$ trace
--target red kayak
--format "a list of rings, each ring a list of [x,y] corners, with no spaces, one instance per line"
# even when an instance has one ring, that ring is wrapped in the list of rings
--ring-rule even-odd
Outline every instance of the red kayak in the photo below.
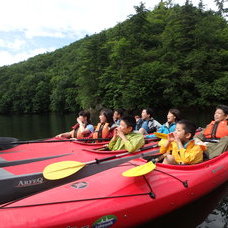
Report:
[[[21,145],[1,152],[1,157],[9,162],[14,162],[25,159],[42,159],[32,162],[24,163],[12,166],[8,163],[0,169],[0,183],[1,187],[0,196],[1,203],[0,210],[0,216],[1,224],[4,228],[11,227],[121,227],[130,227],[142,224],[167,213],[201,197],[214,189],[228,180],[228,151],[215,158],[196,165],[180,166],[157,164],[156,169],[145,175],[134,177],[126,177],[122,176],[123,172],[133,167],[145,164],[147,161],[139,157],[155,156],[156,152],[142,151],[133,155],[117,156],[126,152],[122,151],[115,154],[108,154],[108,151],[100,152],[90,146],[80,145],[77,144],[77,148],[73,149],[73,143],[69,142],[58,143],[27,145]],[[71,176],[58,180],[46,180],[42,175],[42,171],[48,164],[66,160],[87,161],[92,157],[94,158],[99,155],[100,157]],[[84,153],[91,156],[79,157]]]

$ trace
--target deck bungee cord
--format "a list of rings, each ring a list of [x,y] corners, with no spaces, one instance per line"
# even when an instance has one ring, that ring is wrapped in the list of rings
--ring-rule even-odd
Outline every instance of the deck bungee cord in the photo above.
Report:
[[[121,164],[125,163],[133,159],[134,159],[150,155],[154,153],[154,151],[150,152],[139,154],[125,157],[116,159],[112,156],[108,158],[98,159],[91,161],[86,164],[82,165],[80,163],[80,169],[77,169],[72,172],[71,167],[64,167],[70,169],[70,173],[64,171],[57,172],[57,174],[54,178],[62,176],[60,179],[49,180],[44,177],[42,172],[38,173],[33,173],[22,175],[13,175],[7,178],[0,179],[0,185],[4,186],[0,193],[0,202],[1,204],[24,197],[30,195],[34,193],[38,193],[46,190],[51,189],[82,178],[87,177],[106,170],[116,167]]]
[[[29,207],[42,206],[48,205],[61,204],[68,203],[81,202],[86,201],[101,200],[110,199],[121,198],[128,197],[143,196],[147,195],[151,197],[151,193],[150,192],[146,193],[131,194],[127,195],[114,196],[102,197],[98,197],[85,199],[81,199],[77,200],[78,199],[73,200],[61,201],[56,202],[52,202],[36,204],[32,204],[17,206],[7,206],[13,203],[17,202],[23,199],[27,198],[27,197],[10,202],[1,206],[0,205],[0,209],[4,209],[19,208]]]

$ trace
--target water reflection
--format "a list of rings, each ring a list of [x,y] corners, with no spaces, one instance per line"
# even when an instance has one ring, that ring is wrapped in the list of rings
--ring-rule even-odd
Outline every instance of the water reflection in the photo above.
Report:
[[[151,222],[144,225],[143,227],[164,228],[168,227],[181,228],[228,228],[228,182],[227,182],[209,194],[192,203],[185,206],[169,214],[159,218]]]
[[[19,138],[17,139],[25,140],[43,138],[49,138],[54,136],[62,132],[68,131],[75,122],[75,114],[67,114],[63,115],[57,114],[43,114],[41,115],[11,115],[7,116],[3,115],[0,115],[1,137],[5,136]]]

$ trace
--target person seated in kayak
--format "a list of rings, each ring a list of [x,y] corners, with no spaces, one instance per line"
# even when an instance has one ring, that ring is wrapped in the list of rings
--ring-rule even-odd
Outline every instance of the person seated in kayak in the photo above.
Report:
[[[104,109],[100,111],[100,115],[99,116],[100,122],[98,123],[96,128],[93,134],[93,137],[94,139],[99,138],[106,138],[111,139],[113,135],[113,131],[116,127],[116,126],[113,121],[113,111],[110,109]]]
[[[205,152],[206,156],[210,159],[215,157],[228,150],[228,106],[224,105],[218,105],[216,108],[214,115],[214,120],[209,124],[206,127],[201,133],[196,136],[195,135],[195,140],[199,143],[204,144],[207,146],[207,150]]]
[[[145,144],[145,142],[143,134],[139,133],[135,133],[134,131],[136,123],[135,118],[132,116],[124,116],[120,122],[120,126],[118,127],[114,130],[114,134],[111,140],[108,145],[108,149],[111,150],[126,150],[129,152],[135,152]]]
[[[161,126],[161,124],[152,117],[153,113],[152,109],[148,108],[147,109],[143,109],[141,115],[141,120],[139,120],[137,125],[136,126],[135,130],[138,130],[140,133],[145,134],[149,134],[154,132],[158,130]]]
[[[114,125],[115,123],[118,127],[120,124],[121,118],[123,117],[124,111],[123,109],[115,109],[114,112],[113,117]]]
[[[159,142],[160,150],[160,152],[164,154],[165,159],[164,157],[163,163],[166,164],[172,164],[176,165],[181,164],[187,164],[185,165],[195,164],[199,163],[203,161],[203,151],[206,149],[205,146],[199,145],[197,145],[193,139],[194,135],[195,135],[196,127],[193,123],[187,120],[181,120],[177,122],[175,132],[168,134],[168,139],[164,139]]]
[[[56,136],[56,137],[71,138],[78,138],[76,139],[88,138],[92,137],[92,132],[93,134],[94,129],[93,125],[91,123],[90,116],[90,112],[86,111],[80,111],[76,120],[77,122],[73,127],[72,125],[72,130],[68,132],[63,133]]]
[[[167,122],[160,127],[157,131],[157,132],[161,133],[168,134],[175,131],[176,127],[176,123],[181,119],[181,114],[179,110],[177,109],[171,109],[168,111],[167,118]],[[153,134],[149,134],[151,135],[145,135],[145,138],[153,138],[157,137]]]

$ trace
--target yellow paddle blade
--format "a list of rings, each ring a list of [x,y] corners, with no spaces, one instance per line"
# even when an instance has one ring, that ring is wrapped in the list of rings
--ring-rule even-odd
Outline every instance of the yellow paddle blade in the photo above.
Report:
[[[84,167],[86,164],[80,162],[72,161],[61,161],[63,162],[59,162],[51,164],[45,167],[45,168],[43,171],[43,175],[46,179],[51,180],[55,180],[63,178],[71,175],[75,173]]]
[[[163,139],[167,139],[168,138],[168,134],[161,133],[157,132],[152,133],[157,137]]]
[[[150,172],[156,168],[156,165],[151,161],[147,163],[146,164],[135,167],[128,170],[122,173],[123,176],[128,177],[132,177],[141,176],[146,174]]]

